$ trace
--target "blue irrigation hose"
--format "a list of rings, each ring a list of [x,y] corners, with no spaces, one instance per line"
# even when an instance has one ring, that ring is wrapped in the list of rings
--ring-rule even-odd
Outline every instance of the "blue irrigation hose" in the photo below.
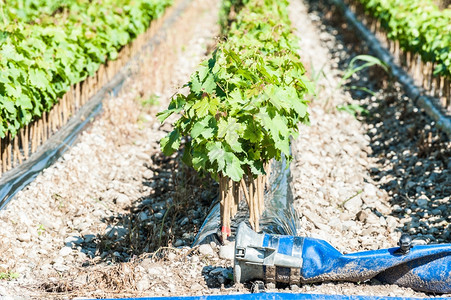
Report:
[[[384,299],[397,300],[403,300],[423,299],[425,298],[402,297],[373,296],[342,295],[311,294],[291,293],[254,293],[252,294],[243,294],[221,295],[193,296],[158,297],[135,298],[107,299],[108,300],[230,300],[234,299],[243,300],[318,300],[322,299],[329,300],[380,300]],[[439,298],[433,298],[437,300],[445,300],[450,298],[444,297]]]

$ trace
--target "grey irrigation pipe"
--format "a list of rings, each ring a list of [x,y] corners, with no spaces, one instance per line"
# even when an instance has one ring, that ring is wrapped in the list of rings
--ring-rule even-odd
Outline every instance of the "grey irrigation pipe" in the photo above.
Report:
[[[37,152],[33,153],[29,159],[19,166],[4,174],[0,179],[0,210],[4,208],[9,201],[21,190],[35,179],[40,172],[51,165],[65,153],[76,140],[78,136],[87,126],[102,110],[102,100],[109,95],[117,95],[122,88],[124,82],[131,73],[132,66],[136,65],[140,65],[141,56],[150,51],[164,41],[167,31],[175,22],[193,0],[185,0],[180,2],[168,18],[164,21],[162,25],[154,36],[150,38],[146,44],[142,46],[141,51],[131,58],[127,64],[104,86],[70,119],[68,123],[55,133]]]
[[[416,86],[413,80],[402,67],[395,63],[394,59],[390,52],[382,46],[374,34],[370,31],[358,20],[356,16],[346,5],[342,0],[331,0],[333,4],[340,8],[347,21],[357,30],[360,35],[367,43],[370,48],[376,55],[383,62],[390,67],[390,72],[403,86],[407,96],[415,101],[419,106],[423,108],[428,115],[436,122],[436,126],[444,132],[451,139],[451,118],[444,115],[433,103],[430,98],[422,94],[422,92],[420,88]]]

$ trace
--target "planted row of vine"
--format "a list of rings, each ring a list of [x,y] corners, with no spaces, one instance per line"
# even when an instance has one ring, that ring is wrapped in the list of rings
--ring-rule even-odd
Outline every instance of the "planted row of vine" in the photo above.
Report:
[[[73,0],[13,0],[11,1],[7,1],[7,5],[2,5],[2,16],[6,21],[11,22],[15,22],[15,20],[20,20],[20,22],[29,23],[40,23],[40,19],[43,17],[50,16],[54,14],[59,10],[63,10],[67,7],[69,3],[76,2]]]
[[[388,37],[393,40],[398,40],[402,49],[420,54],[423,61],[429,61],[437,63],[433,74],[451,77],[451,9],[440,10],[431,0],[414,1],[402,0],[381,1],[367,0],[359,0],[363,5],[366,11],[380,20],[383,27],[388,33]]]
[[[172,100],[167,110],[159,113],[159,120],[163,122],[174,113],[179,117],[172,132],[160,142],[164,153],[169,156],[180,149],[183,140],[184,149],[183,160],[199,172],[208,173],[220,183],[222,230],[223,240],[230,234],[230,219],[236,213],[239,201],[243,195],[249,205],[251,225],[258,231],[259,217],[263,210],[263,195],[270,162],[273,158],[279,160],[284,156],[290,161],[290,138],[298,136],[298,123],[308,123],[307,102],[307,94],[313,93],[312,87],[305,75],[305,71],[298,53],[298,40],[291,30],[287,9],[288,0],[251,0],[247,1],[223,1],[223,15],[228,17],[224,22],[226,38],[219,44],[208,60],[204,61],[196,72],[191,75],[188,94],[177,94]]]
[[[390,49],[400,64],[407,68],[418,84],[424,88],[430,95],[441,99],[444,107],[451,106],[451,94],[450,90],[451,76],[451,9],[441,9],[431,0],[418,1],[400,0],[344,0],[350,5],[356,7],[357,13],[361,12],[360,17],[366,18],[367,26],[381,38],[385,38]]]
[[[0,24],[0,137],[3,138],[7,135],[13,139],[19,130],[51,109],[68,90],[72,86],[92,75],[108,60],[116,59],[119,50],[145,31],[149,26],[151,21],[161,16],[165,9],[172,4],[172,0],[115,0],[93,1],[86,0],[24,1],[15,0],[2,4],[3,20]]]

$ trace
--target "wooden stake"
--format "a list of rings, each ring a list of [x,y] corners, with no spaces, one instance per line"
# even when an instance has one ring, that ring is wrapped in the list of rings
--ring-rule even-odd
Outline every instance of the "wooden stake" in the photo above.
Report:
[[[7,170],[10,170],[12,167],[12,150],[11,135],[12,134],[8,133],[7,145],[6,150],[6,154]]]
[[[14,139],[14,148],[13,153],[14,151],[14,166],[16,166],[16,158],[17,160],[17,165],[22,163],[22,156],[20,150],[19,144],[19,140],[20,136],[19,137],[18,133]]]
[[[445,80],[444,87],[445,106],[445,107],[449,108],[451,105],[451,84],[450,80],[446,78]]]
[[[233,189],[233,181],[229,178],[227,178],[227,194],[228,208],[227,213],[226,228],[226,238],[230,236],[231,234],[231,221],[233,208],[234,204],[233,197],[234,196]]]
[[[220,197],[220,210],[221,222],[221,226],[224,226],[225,218],[225,194],[224,179],[222,175],[219,175],[219,179]],[[221,227],[221,237],[224,241],[225,240],[224,233]]]
[[[23,139],[24,151],[25,159],[27,159],[29,158],[30,148],[30,144],[29,146],[30,140],[30,134],[29,136],[30,127],[28,124],[26,127],[25,125],[24,141]]]
[[[75,95],[76,109],[78,109],[81,105],[81,91],[80,82],[78,82],[75,86]]]
[[[35,139],[35,122],[34,120],[30,127],[30,131],[31,145],[31,153],[34,153],[35,151],[36,146]]]
[[[24,155],[24,159],[27,159],[27,150],[25,144],[25,136],[26,126],[19,131],[20,135],[20,146],[22,150]],[[22,163],[21,161],[20,163]]]
[[[2,173],[7,171],[7,157],[6,153],[7,149],[7,136],[6,134],[5,138],[1,139],[1,151]]]
[[[407,51],[406,56],[406,68],[408,73],[411,73],[411,52],[409,51]]]
[[[0,176],[2,175],[3,171],[3,163],[4,159],[3,154],[3,139],[0,139]]]
[[[42,139],[43,139],[42,143],[43,143],[49,138],[48,131],[49,126],[48,128],[47,116],[47,112],[44,111],[42,117],[42,122],[43,120],[42,126],[43,124],[42,135]]]

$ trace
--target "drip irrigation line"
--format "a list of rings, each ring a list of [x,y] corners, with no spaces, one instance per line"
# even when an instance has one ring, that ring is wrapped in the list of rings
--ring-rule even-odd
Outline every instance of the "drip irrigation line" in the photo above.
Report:
[[[333,4],[339,8],[347,20],[357,31],[359,36],[365,40],[365,41],[376,56],[389,66],[391,74],[402,84],[408,97],[414,100],[436,123],[436,127],[443,131],[451,139],[451,118],[443,114],[441,110],[434,105],[432,99],[422,93],[422,89],[416,86],[413,80],[404,69],[397,64],[389,51],[383,47],[377,37],[360,22],[356,16],[346,5],[342,0],[331,0]]]
[[[176,22],[179,17],[188,7],[193,0],[184,0],[179,2],[171,14],[163,23],[154,36],[150,38],[146,44],[142,46],[141,50],[130,59],[125,66],[84,105],[66,124],[51,137],[27,160],[19,166],[3,174],[0,180],[0,210],[4,208],[18,192],[24,188],[36,178],[39,173],[50,166],[62,156],[76,141],[79,135],[102,110],[102,102],[108,96],[117,96],[121,90],[127,77],[131,76],[142,64],[141,63],[145,54],[150,52],[163,42],[166,38],[168,29]]]

